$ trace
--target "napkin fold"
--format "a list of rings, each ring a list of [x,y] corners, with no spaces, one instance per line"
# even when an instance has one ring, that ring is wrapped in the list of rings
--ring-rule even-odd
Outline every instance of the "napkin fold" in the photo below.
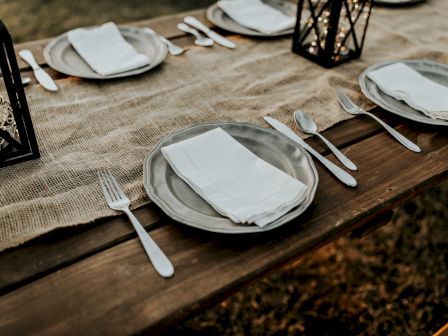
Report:
[[[186,140],[166,146],[161,149],[162,153],[176,174],[182,179],[220,214],[229,218],[236,223],[254,223],[259,226],[263,227],[279,218],[301,203],[305,199],[306,185],[261,159],[220,128],[216,128],[212,130]]]
[[[288,16],[276,9],[266,4],[259,0],[222,0],[217,3],[219,8],[225,12],[228,16],[236,22],[244,26],[269,35],[295,27],[296,18]]]
[[[68,32],[68,40],[77,52],[88,64],[93,70],[101,75],[105,76],[123,72],[142,67],[150,63],[150,59],[145,55],[137,52],[137,50],[123,38],[118,28],[113,22],[108,22],[96,28],[88,29],[80,28],[72,30]]]
[[[411,107],[422,112],[431,118],[448,120],[448,87],[437,83],[425,77],[404,63],[399,62],[382,67],[367,74],[368,77],[386,94],[398,100],[403,100]]]

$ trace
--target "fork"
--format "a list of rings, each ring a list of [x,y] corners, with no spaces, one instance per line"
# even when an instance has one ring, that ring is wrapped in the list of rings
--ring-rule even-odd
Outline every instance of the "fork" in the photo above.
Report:
[[[174,270],[173,266],[167,257],[146,231],[138,220],[129,209],[130,201],[124,193],[114,176],[109,172],[98,172],[98,175],[101,187],[109,207],[114,210],[125,212],[128,216],[135,229],[142,244],[151,262],[159,274],[163,277],[170,277],[174,274]]]
[[[181,47],[173,43],[164,37],[163,36],[159,36],[160,40],[167,46],[168,50],[171,55],[176,56],[181,54],[185,52],[185,50]]]
[[[362,109],[352,101],[348,95],[344,93],[341,89],[338,89],[337,94],[338,101],[345,111],[351,114],[355,115],[364,114],[370,116],[386,129],[392,136],[404,146],[412,151],[417,152],[421,152],[420,147],[411,141],[393,128],[388,125],[380,119],[374,115]]]

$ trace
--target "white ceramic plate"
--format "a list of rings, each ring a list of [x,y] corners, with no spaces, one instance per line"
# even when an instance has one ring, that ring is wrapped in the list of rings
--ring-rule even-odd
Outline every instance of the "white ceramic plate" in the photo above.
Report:
[[[212,232],[227,233],[254,233],[274,229],[292,220],[304,212],[313,201],[318,182],[318,175],[313,162],[308,153],[293,142],[275,130],[263,128],[249,124],[243,123],[224,122],[197,125],[176,132],[163,139],[151,153],[144,159],[144,186],[150,199],[155,203],[169,216],[177,221],[196,228]],[[244,225],[234,223],[229,219],[220,215],[182,180],[174,172],[161,153],[161,147],[187,139],[217,127],[221,127],[243,145],[266,161],[306,184],[307,188],[305,200],[298,206],[280,218],[263,228],[253,225]]]
[[[92,79],[107,79],[125,77],[140,74],[149,70],[160,64],[167,57],[167,48],[160,40],[156,34],[142,28],[132,27],[118,27],[121,33],[127,42],[128,42],[138,51],[148,56],[150,60],[150,64],[142,67],[124,72],[106,76],[102,76],[94,71],[90,67],[73,48],[67,38],[67,33],[60,35],[48,43],[44,50],[44,57],[48,65],[54,69],[67,75]]]
[[[433,119],[421,112],[412,108],[404,102],[394,98],[381,91],[374,82],[367,77],[367,74],[372,71],[396,62],[387,62],[373,65],[367,68],[359,77],[359,81],[361,89],[365,96],[384,109],[405,118],[423,123],[437,125],[448,126],[448,121],[439,119]],[[428,60],[405,60],[400,62],[409,66],[424,76],[443,85],[448,86],[448,65],[438,63]]]

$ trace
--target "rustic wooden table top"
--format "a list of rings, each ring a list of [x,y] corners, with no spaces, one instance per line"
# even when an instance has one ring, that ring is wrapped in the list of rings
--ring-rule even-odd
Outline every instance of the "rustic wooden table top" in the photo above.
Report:
[[[306,213],[291,223],[269,233],[247,236],[230,236],[208,233],[180,225],[163,214],[153,203],[134,211],[136,215],[173,262],[176,272],[171,279],[160,278],[149,263],[140,243],[127,218],[120,216],[73,228],[58,230],[13,249],[0,253],[0,335],[44,334],[49,335],[121,335],[145,332],[155,334],[202,311],[248,283],[349,232],[368,230],[388,221],[394,208],[442,181],[448,177],[448,134],[446,128],[417,124],[376,109],[376,113],[405,135],[419,144],[423,152],[419,155],[406,150],[370,119],[360,117],[343,122],[324,132],[325,136],[359,164],[359,172],[355,173],[360,185],[352,190],[339,183],[317,163],[320,179],[314,203]],[[139,26],[147,26],[181,45],[186,45],[192,41],[175,28],[184,14],[135,23]],[[31,49],[41,65],[45,67],[55,79],[65,76],[46,67],[42,51],[48,39],[16,46],[16,50],[23,48]],[[309,143],[330,159],[335,159],[320,142],[310,139]],[[19,60],[21,71],[26,75],[31,69]],[[205,21],[204,11],[195,11],[190,13]]]

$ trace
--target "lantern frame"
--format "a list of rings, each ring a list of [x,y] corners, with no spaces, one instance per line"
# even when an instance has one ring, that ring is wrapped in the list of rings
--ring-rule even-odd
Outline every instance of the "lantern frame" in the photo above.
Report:
[[[0,69],[5,85],[18,135],[18,139],[16,139],[6,130],[0,129],[0,139],[4,139],[7,144],[4,148],[0,150],[0,167],[2,167],[40,157],[38,146],[21,78],[11,36],[3,22],[0,19]]]
[[[330,68],[340,64],[360,57],[364,45],[365,37],[371,13],[373,0],[298,0],[297,19],[293,37],[293,42],[292,51],[325,67]],[[349,28],[343,38],[339,38],[341,15],[344,11],[349,24]],[[363,19],[366,21],[363,29],[361,38],[358,37],[356,31],[356,25],[358,21]],[[313,44],[305,41],[313,33],[319,40]],[[325,20],[326,27],[323,34],[319,25],[322,20]],[[353,48],[345,47],[350,38],[353,42]],[[356,17],[352,19],[352,13],[356,13]],[[308,12],[305,9],[309,9],[309,16],[307,16]],[[343,54],[343,48],[346,48]],[[325,19],[321,18],[325,15]]]

